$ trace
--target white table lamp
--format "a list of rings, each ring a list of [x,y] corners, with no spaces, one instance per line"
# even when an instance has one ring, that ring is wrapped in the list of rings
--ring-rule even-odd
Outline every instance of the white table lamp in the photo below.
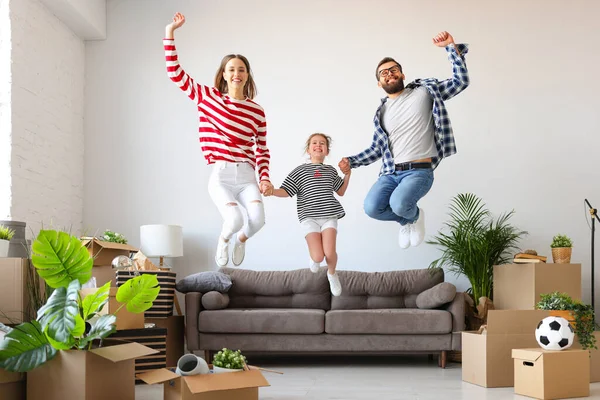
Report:
[[[141,252],[148,257],[160,257],[160,267],[162,268],[164,264],[163,257],[179,257],[183,256],[183,242],[182,227],[178,225],[167,225],[156,224],[152,225],[144,225],[140,227],[140,236]]]

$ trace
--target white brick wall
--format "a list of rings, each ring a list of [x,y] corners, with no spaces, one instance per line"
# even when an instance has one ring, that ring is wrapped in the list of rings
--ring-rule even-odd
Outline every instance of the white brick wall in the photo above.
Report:
[[[83,131],[85,43],[53,15],[37,0],[10,0],[10,20],[12,27],[12,100],[11,104],[12,128],[12,199],[11,218],[24,221],[36,232],[41,226],[70,229],[74,233],[80,233],[82,225],[83,201],[84,136]]]
[[[10,68],[11,62],[10,55],[11,51],[9,5],[8,1],[1,0],[0,3],[0,219],[4,219],[10,215],[11,196],[10,184],[11,186],[10,167],[11,145],[11,105],[10,101],[11,97],[11,73]]]

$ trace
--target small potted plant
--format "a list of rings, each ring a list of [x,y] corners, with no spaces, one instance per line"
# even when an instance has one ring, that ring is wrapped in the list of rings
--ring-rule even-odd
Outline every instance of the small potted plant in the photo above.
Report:
[[[535,308],[541,310],[549,310],[551,316],[562,317],[569,321],[583,349],[597,349],[596,344],[596,339],[594,334],[595,326],[595,314],[591,305],[584,304],[580,301],[574,300],[566,293],[554,292],[553,293],[540,295],[540,301],[536,304]]]
[[[122,234],[108,230],[107,229],[104,233],[102,238],[104,241],[118,243],[123,244],[127,244],[128,242],[127,240]]]
[[[572,252],[572,240],[566,235],[559,234],[554,236],[551,244],[551,248],[553,260],[554,263],[570,263],[571,256]]]
[[[243,371],[244,367],[246,364],[246,357],[242,355],[240,350],[234,351],[224,348],[216,354],[213,359],[213,371],[216,373],[232,372],[236,372]]]
[[[0,225],[0,257],[7,257],[8,255],[10,241],[13,237],[15,233],[11,228]]]

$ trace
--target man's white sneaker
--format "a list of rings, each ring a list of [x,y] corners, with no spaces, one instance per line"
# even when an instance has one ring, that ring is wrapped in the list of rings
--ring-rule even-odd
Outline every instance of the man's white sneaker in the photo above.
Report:
[[[400,248],[405,249],[409,247],[411,242],[410,238],[411,234],[411,224],[408,224],[404,225],[400,225],[399,234],[399,235],[398,239]]]
[[[342,292],[342,289],[340,281],[337,273],[336,272],[332,275],[328,272],[327,271],[327,276],[329,281],[330,287],[331,292],[333,296],[340,296]]]
[[[318,262],[313,261],[311,257],[309,257],[309,267],[312,273],[318,273],[320,268],[320,263]]]
[[[410,225],[410,245],[414,247],[418,246],[423,242],[425,235],[425,226],[424,222],[425,216],[424,210],[419,208],[419,216],[417,221]]]
[[[245,248],[246,242],[242,242],[240,241],[238,236],[236,234],[232,253],[232,261],[234,265],[234,266],[238,266],[243,262],[245,255]]]
[[[219,237],[218,242],[217,249],[215,257],[215,260],[218,266],[222,267],[226,266],[229,260],[228,249],[229,242],[225,242],[221,237]]]

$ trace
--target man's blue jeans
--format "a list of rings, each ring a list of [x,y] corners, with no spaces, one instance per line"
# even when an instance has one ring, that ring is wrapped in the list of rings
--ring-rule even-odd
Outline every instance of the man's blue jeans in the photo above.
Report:
[[[431,188],[434,180],[434,176],[433,169],[413,169],[405,171],[395,171],[393,174],[380,176],[367,195],[364,202],[364,209],[366,214],[370,217],[378,220],[387,221],[394,221],[398,222],[402,225],[409,223],[414,223],[419,217],[417,203]]]

